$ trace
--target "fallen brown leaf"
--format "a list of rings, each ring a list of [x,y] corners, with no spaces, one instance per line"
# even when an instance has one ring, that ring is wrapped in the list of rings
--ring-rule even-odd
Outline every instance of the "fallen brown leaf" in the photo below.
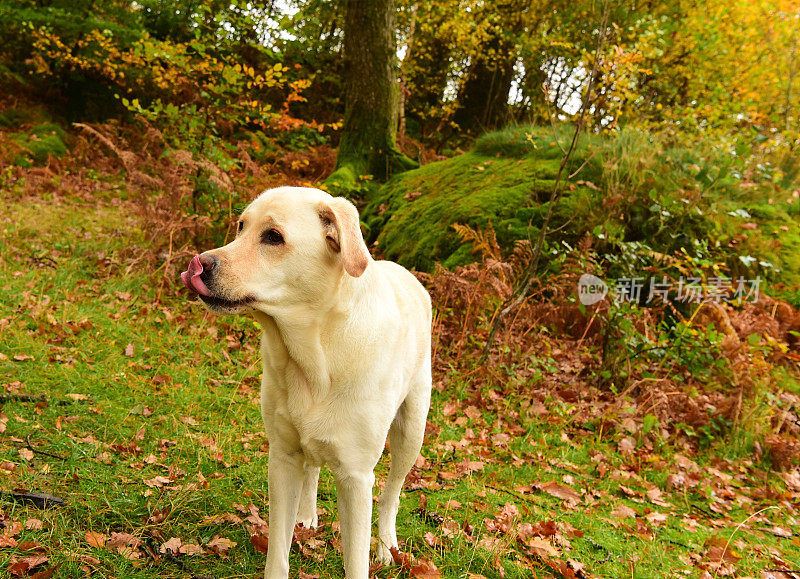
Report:
[[[90,546],[97,548],[103,548],[107,540],[107,536],[103,534],[96,532],[90,531],[85,532],[85,539]]]
[[[623,518],[636,517],[638,513],[632,508],[626,505],[622,504],[615,509],[609,514],[614,517]]]
[[[412,566],[410,570],[410,574],[413,578],[420,579],[439,579],[442,577],[441,572],[432,561],[425,559],[419,559],[416,565]]]
[[[221,556],[227,555],[230,550],[236,547],[237,543],[231,540],[217,535],[206,545],[209,549]]]
[[[164,554],[168,551],[174,554],[179,553],[182,545],[181,539],[177,537],[172,537],[161,545],[159,548],[160,553]]]
[[[575,490],[568,486],[554,482],[545,482],[536,484],[539,489],[557,498],[572,501],[577,501],[580,499],[580,495]]]

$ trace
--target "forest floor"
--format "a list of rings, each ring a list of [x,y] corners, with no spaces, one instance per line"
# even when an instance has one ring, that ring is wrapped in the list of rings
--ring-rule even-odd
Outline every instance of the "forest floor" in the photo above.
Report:
[[[0,575],[46,577],[261,577],[267,538],[267,444],[258,409],[259,364],[257,327],[249,317],[215,317],[190,300],[177,279],[167,279],[144,258],[149,246],[138,213],[115,184],[99,183],[91,196],[60,193],[16,194],[2,190],[0,260]],[[699,451],[651,441],[653,424],[625,421],[624,395],[620,422],[629,428],[609,434],[585,428],[574,418],[583,401],[575,396],[532,397],[530,388],[475,388],[468,371],[438,372],[423,454],[407,481],[397,522],[403,554],[399,566],[374,570],[376,577],[786,577],[800,577],[800,478],[797,471],[779,472],[726,444]],[[334,484],[325,469],[320,482],[320,528],[297,529],[291,555],[292,577],[343,577]],[[551,357],[530,361],[548,375],[563,371]],[[43,508],[24,493],[44,493],[63,500]],[[386,456],[378,466],[378,487],[387,470]]]

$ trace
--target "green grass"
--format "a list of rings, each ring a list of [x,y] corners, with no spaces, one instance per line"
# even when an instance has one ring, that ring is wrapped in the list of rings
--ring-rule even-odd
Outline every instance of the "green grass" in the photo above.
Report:
[[[267,519],[267,456],[257,399],[260,370],[257,328],[248,317],[215,317],[189,302],[175,279],[165,283],[139,259],[148,247],[131,207],[102,196],[91,203],[62,197],[7,200],[0,218],[0,353],[0,394],[45,394],[47,402],[0,401],[0,463],[14,468],[0,471],[0,492],[23,489],[54,494],[66,500],[65,506],[44,511],[0,497],[0,521],[42,520],[42,529],[25,529],[15,538],[44,545],[52,564],[63,564],[56,577],[83,577],[85,565],[104,577],[261,577],[265,557],[251,546],[248,523],[209,521],[208,516],[245,515],[235,505],[256,506]],[[701,575],[692,558],[704,560],[708,538],[733,539],[738,574],[756,576],[779,554],[792,568],[800,568],[800,551],[794,538],[779,538],[768,531],[774,524],[800,531],[789,519],[793,494],[764,465],[739,456],[735,462],[718,458],[719,447],[693,458],[699,465],[697,486],[667,487],[668,474],[690,474],[676,464],[675,449],[642,432],[603,434],[581,417],[582,407],[542,393],[540,380],[522,378],[521,367],[510,367],[504,389],[476,391],[466,375],[448,374],[443,390],[434,392],[430,420],[433,426],[422,451],[426,461],[405,490],[398,519],[402,550],[433,561],[445,577],[483,576],[517,578],[548,575],[551,570],[525,543],[525,525],[556,521],[558,534],[544,538],[560,561],[575,560],[597,577],[677,577]],[[342,558],[337,546],[335,488],[325,469],[320,483],[321,543],[292,547],[292,578],[301,570],[324,577],[342,577]],[[217,535],[237,543],[225,557],[212,552],[173,559],[145,555],[172,537],[204,547]],[[86,532],[130,534],[144,542],[133,561],[114,549],[91,547]],[[536,487],[552,481],[576,491],[578,501],[564,501]],[[504,508],[516,515],[508,532],[488,530]],[[21,552],[13,548],[0,548],[0,575]],[[658,487],[669,506],[652,502],[645,492]],[[473,473],[458,475],[464,460],[483,463]],[[406,577],[408,572],[392,568],[378,571],[377,577]],[[612,514],[621,504],[636,510],[633,517],[621,518]],[[622,436],[631,436],[635,447],[629,454],[619,449]],[[172,479],[162,488],[147,486],[157,475]],[[737,530],[736,525],[766,506],[771,508]],[[27,439],[34,448],[62,458],[27,453]],[[379,481],[387,472],[385,458],[377,469]]]

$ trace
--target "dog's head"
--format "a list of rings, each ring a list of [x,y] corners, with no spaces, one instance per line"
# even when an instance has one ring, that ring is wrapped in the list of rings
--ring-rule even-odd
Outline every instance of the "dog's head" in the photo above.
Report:
[[[183,283],[200,297],[211,310],[223,313],[235,313],[255,308],[270,315],[279,308],[295,305],[322,305],[334,295],[344,275],[359,277],[372,260],[362,237],[357,209],[346,199],[333,197],[317,188],[281,187],[265,191],[242,213],[237,224],[237,236],[232,242],[222,247],[195,256],[181,276]]]

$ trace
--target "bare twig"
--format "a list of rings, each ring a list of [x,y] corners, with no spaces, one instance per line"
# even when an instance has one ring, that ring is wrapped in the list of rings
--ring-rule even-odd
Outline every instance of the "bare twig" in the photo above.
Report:
[[[38,449],[33,446],[30,440],[32,434],[28,434],[25,439],[27,448],[33,452],[42,455],[61,460],[67,460],[67,458],[60,455],[53,454],[48,452],[44,451]]]
[[[537,242],[528,264],[521,276],[519,285],[512,294],[498,309],[479,363],[485,362],[494,340],[497,331],[508,313],[520,305],[526,298],[533,282],[538,266],[553,209],[559,200],[563,191],[562,177],[574,151],[579,136],[584,126],[586,112],[588,108],[594,83],[596,79],[600,53],[607,37],[607,23],[609,12],[609,4],[607,0],[603,6],[603,11],[592,69],[588,79],[586,90],[571,141],[568,149],[562,158],[554,183],[545,217],[537,239]]]
[[[537,504],[536,502],[526,497],[525,496],[503,488],[490,485],[485,485],[486,487],[496,491],[504,493],[509,495],[519,500],[533,504]]]
[[[6,492],[4,493],[0,493],[0,496],[5,497],[16,502],[25,503],[29,503],[40,509],[47,509],[56,506],[62,506],[65,504],[63,499],[49,494],[33,492]]]
[[[570,174],[568,178],[572,178],[576,176],[594,157],[596,152],[592,151],[586,158],[582,164],[575,171]]]
[[[16,394],[0,394],[0,405],[10,401],[29,402],[33,402],[44,401],[48,398],[43,394],[38,395]]]

